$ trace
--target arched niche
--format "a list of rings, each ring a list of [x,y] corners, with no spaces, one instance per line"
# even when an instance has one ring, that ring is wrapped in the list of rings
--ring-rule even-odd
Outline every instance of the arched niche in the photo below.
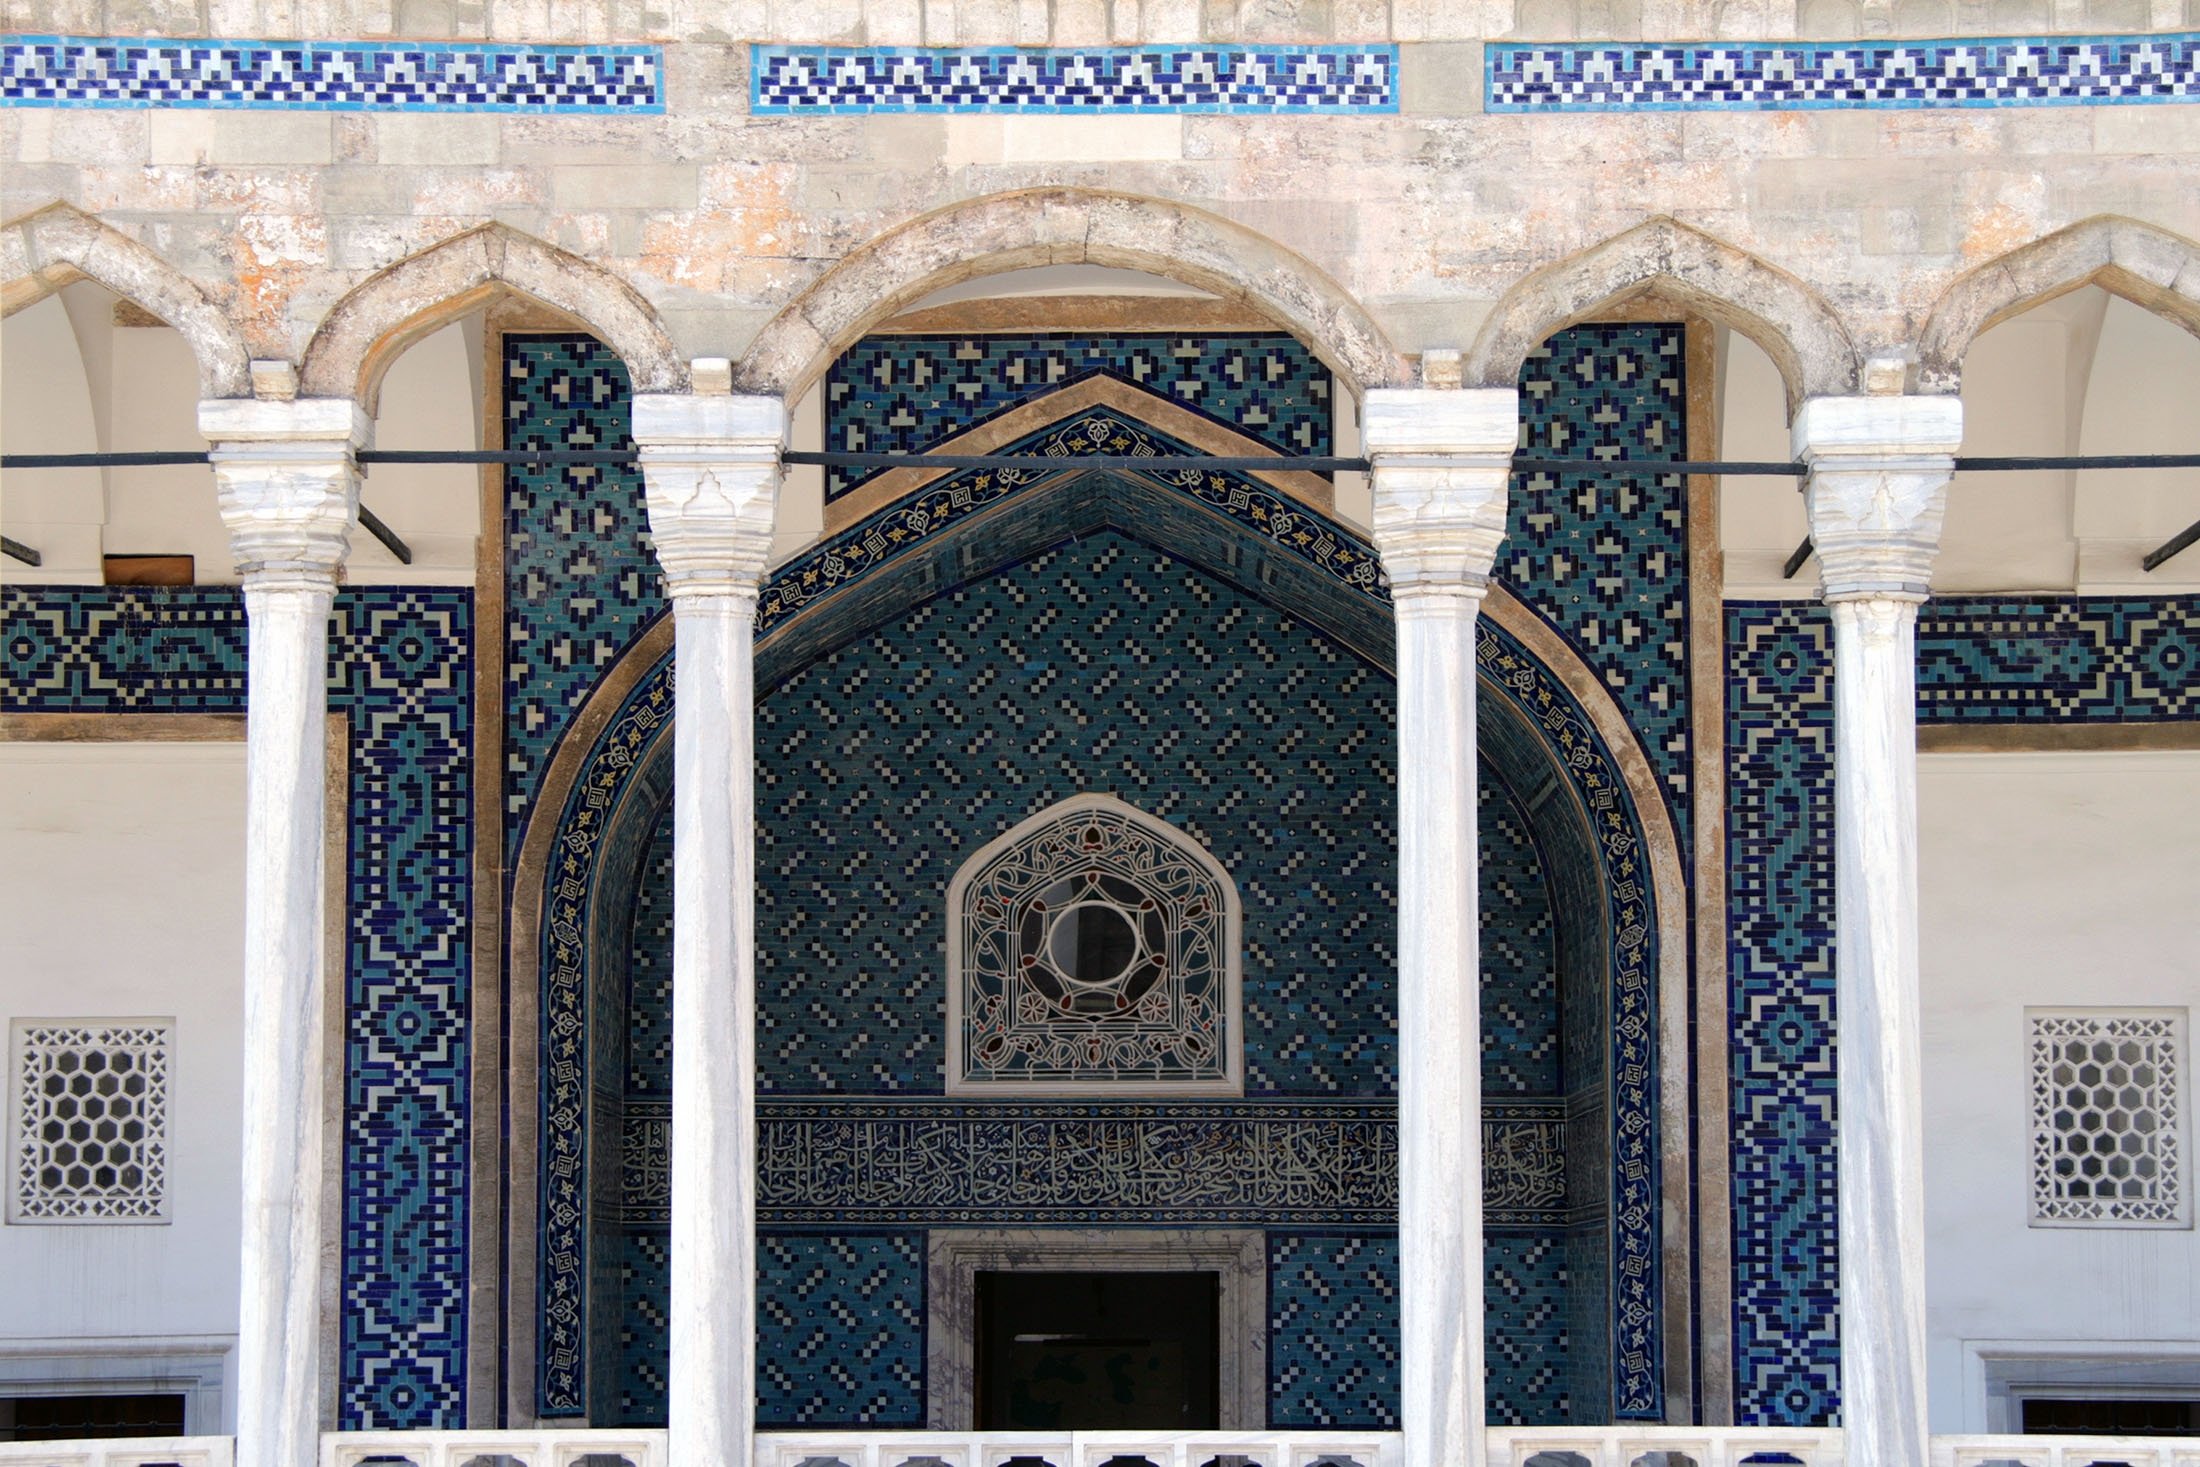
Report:
[[[1547,865],[1564,875],[1558,981],[1572,1015],[1581,1095],[1568,1100],[1584,1144],[1571,1186],[1606,1199],[1576,1267],[1626,1307],[1607,1312],[1585,1349],[1634,1373],[1605,1416],[1655,1417],[1686,1370],[1685,1360],[1659,1361],[1668,1331],[1687,1337],[1687,1267],[1666,1268],[1660,1235],[1686,1238],[1686,1110],[1658,1097],[1658,1017],[1685,1000],[1685,939],[1674,935],[1681,905],[1678,851],[1639,749],[1614,747],[1626,729],[1585,668],[1554,673],[1565,652],[1536,617],[1498,592],[1481,643],[1480,730],[1488,779],[1520,810]],[[514,1259],[589,1258],[588,1279],[609,1273],[587,1203],[612,1163],[603,1154],[612,1107],[599,1104],[589,1035],[630,1032],[605,1006],[630,978],[634,858],[663,824],[670,759],[668,626],[664,624],[611,675],[569,739],[522,852],[514,929],[515,987],[542,982],[542,1015],[525,1020],[515,1005],[513,1064],[540,1072],[547,1088],[526,1145],[514,1127],[513,1196],[536,1193],[542,1226],[514,1227]],[[762,703],[801,672],[957,588],[976,584],[1062,544],[1107,535],[1129,536],[1308,624],[1378,669],[1391,664],[1391,617],[1380,586],[1353,589],[1321,566],[1166,485],[1115,473],[1071,471],[951,533],[920,541],[865,578],[767,624],[758,646],[757,686]],[[512,1337],[543,1361],[584,1359],[595,1334],[581,1273],[568,1267],[569,1286],[538,1282],[541,1302],[512,1313]],[[769,730],[759,737],[762,778],[773,779]],[[929,945],[929,929],[906,940]]]

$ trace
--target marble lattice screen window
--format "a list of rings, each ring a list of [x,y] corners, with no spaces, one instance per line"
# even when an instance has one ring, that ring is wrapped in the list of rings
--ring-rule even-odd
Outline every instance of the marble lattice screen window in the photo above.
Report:
[[[163,1223],[168,1220],[167,1161],[173,1019],[25,1019],[12,1025],[10,1066],[12,1110],[8,1221],[16,1224]]]
[[[952,1094],[1187,1094],[1240,1094],[1243,1088],[1239,951],[1241,911],[1234,882],[1212,855],[1185,831],[1112,797],[1088,793],[1043,810],[979,850],[959,870],[948,890],[948,1092]]]
[[[2189,1059],[2185,1010],[2147,1008],[2027,1009],[2031,1116],[2031,1225],[2187,1228],[2192,1222],[2186,1117]]]

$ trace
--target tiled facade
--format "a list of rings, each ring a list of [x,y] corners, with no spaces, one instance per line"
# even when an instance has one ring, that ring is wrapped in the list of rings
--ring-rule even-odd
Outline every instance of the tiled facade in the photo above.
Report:
[[[1766,111],[1871,108],[1985,108],[2193,101],[2200,98],[2200,32],[2143,35],[1978,38],[1965,40],[1880,40],[1815,43],[1798,42],[1503,44],[1488,48],[1484,102],[1490,112]]]
[[[1835,1216],[1836,1167],[1831,624],[1825,609],[1813,603],[1734,603],[1726,606],[1729,938],[1736,1395],[1738,1420],[1768,1424],[1821,1424],[1838,1412],[1838,1255]],[[1917,633],[1919,724],[2143,724],[2190,720],[2200,691],[2200,598],[2061,598],[1947,597],[1925,604]]]
[[[400,41],[204,40],[125,37],[15,36],[0,39],[0,106],[210,108],[297,111],[476,112],[601,115],[662,112],[662,51],[654,46],[561,46]]]
[[[752,48],[751,111],[761,114],[908,112],[1154,113],[1383,113],[1397,110],[1395,46],[1203,46],[1086,47],[1069,50],[881,48],[759,46]]]
[[[339,592],[329,668],[330,711],[349,715],[345,950],[332,956],[331,980],[344,983],[342,1201],[338,1415],[344,1427],[437,1427],[464,1423],[467,1351],[471,931],[472,595],[470,589],[373,587]],[[8,587],[0,591],[9,711],[93,713],[243,713],[247,622],[237,588]]]

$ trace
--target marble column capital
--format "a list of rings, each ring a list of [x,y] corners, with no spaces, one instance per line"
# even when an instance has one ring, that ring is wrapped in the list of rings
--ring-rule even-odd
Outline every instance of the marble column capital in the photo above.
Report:
[[[704,602],[753,602],[768,560],[788,429],[787,407],[780,398],[718,394],[638,394],[633,400],[633,434],[643,470],[651,535],[676,611],[698,609]]]
[[[1514,389],[1420,389],[1371,389],[1364,404],[1364,440],[1370,460],[1374,538],[1400,608],[1431,597],[1480,599],[1505,531],[1511,459],[1518,440],[1518,397]]]
[[[1938,549],[1954,457],[1963,436],[1960,400],[1944,396],[1813,397],[1797,414],[1791,435],[1795,455],[1811,469],[1804,492],[1812,539],[1821,569],[1821,598],[1829,603],[1882,598],[1915,603],[1929,595],[1931,570]]]
[[[210,442],[221,515],[228,530],[235,561],[247,591],[298,590],[333,593],[336,575],[348,552],[350,532],[357,519],[360,475],[357,453],[372,443],[373,425],[360,404],[350,399],[215,399],[199,404],[199,426]]]

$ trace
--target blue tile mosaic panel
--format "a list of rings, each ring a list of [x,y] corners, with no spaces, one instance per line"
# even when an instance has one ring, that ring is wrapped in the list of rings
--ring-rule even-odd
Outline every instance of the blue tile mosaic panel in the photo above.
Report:
[[[662,1422],[668,1417],[667,1341],[669,1328],[670,1254],[668,1233],[661,1229],[628,1231],[622,1245],[620,1291],[624,1306],[619,1316],[618,1393],[619,1420],[626,1422]]]
[[[1485,759],[1478,784],[1479,924],[1481,961],[1482,1079],[1484,1095],[1557,1095],[1561,1089],[1560,1007],[1556,928],[1548,882],[1527,819],[1509,790]]]
[[[1838,1409],[1838,1358],[1833,923],[1831,646],[1827,613],[1816,603],[1727,605],[1726,733],[1733,1280],[1736,1421],[1750,1425],[1825,1425]]]
[[[885,1426],[921,1427],[925,1424],[926,1248],[923,1232],[841,1230],[829,1233],[763,1232],[758,1239],[757,1425],[764,1429],[823,1429]]]
[[[803,903],[826,893],[829,916],[759,909],[765,944],[788,953],[778,1046],[765,1034],[764,1066],[793,1062],[782,1095],[916,1096],[937,1085],[939,1006],[934,987],[940,914],[914,912],[898,923],[874,891],[904,888],[957,844],[961,816],[987,799],[1000,804],[983,837],[1055,797],[1015,782],[1090,784],[1073,751],[1090,738],[1108,787],[1144,777],[1161,789],[1207,791],[1218,763],[1264,788],[1284,783],[1279,769],[1199,755],[1221,722],[1166,664],[1179,655],[1201,668],[1259,662],[1268,680],[1311,647],[1355,673],[1343,707],[1359,708],[1366,663],[1290,617],[1299,644],[1287,652],[1256,619],[1248,642],[1236,591],[1110,530],[1055,549],[927,604],[887,635],[873,634],[790,675],[779,693],[830,674],[847,681],[813,686],[839,717],[806,723],[797,710],[770,730],[774,693],[759,726],[759,768],[767,828],[758,853],[764,871],[796,872],[764,847],[773,838],[816,844]],[[1656,927],[1639,867],[1641,836],[1609,754],[1566,691],[1504,634],[1488,627],[1478,649],[1485,672],[1549,737],[1595,826],[1614,948],[1610,1071],[1620,1078],[1610,1122],[1618,1256],[1612,1350],[1620,1411],[1636,1417],[1659,1409],[1651,985]],[[1029,487],[1015,475],[977,472],[954,477],[863,522],[786,567],[765,587],[759,629],[765,635],[978,512]],[[1388,592],[1370,550],[1336,525],[1269,491],[1219,473],[1134,475],[1238,521],[1261,545],[1313,568],[1344,602],[1385,607]],[[1343,1035],[1318,973],[1267,1021],[1290,1050],[1264,1093],[1278,1099],[1387,1094],[1387,1076],[1365,1092],[1338,1085],[1330,1045],[1358,1072],[1379,1052],[1380,1038]],[[569,805],[555,840],[582,873],[595,869],[596,810],[615,797],[670,709],[668,665],[638,684],[585,761],[586,800]],[[1137,423],[1097,413],[1019,444],[1065,455],[1172,451],[1176,446]],[[545,1083],[545,1144],[570,1158],[586,1147],[586,1087],[557,1080],[582,1073],[579,1053],[552,1052]],[[584,970],[555,966],[545,974],[545,1020],[558,1036],[583,1031]],[[546,1198],[546,1266],[585,1256],[586,1206]],[[1132,754],[1147,734],[1126,698],[1157,677],[1147,698],[1194,710],[1171,721],[1150,772]],[[1055,575],[1057,556],[1107,553],[1134,557],[1092,578]],[[1186,614],[1195,628],[1220,615],[1235,641],[1177,645]],[[1334,908],[1351,905],[1295,867],[1274,891],[1313,890]],[[1106,702],[1089,710],[1066,695],[1094,667]],[[1307,844],[1288,825],[1255,823],[1252,834],[1278,848]],[[1356,772],[1362,746],[1388,752],[1374,725],[1348,739]],[[861,953],[861,971],[820,979],[819,964]],[[1378,1008],[1350,1019],[1379,1037],[1395,1020]],[[881,850],[876,833],[907,825],[908,849]],[[880,985],[873,969],[906,966],[906,981]],[[546,1275],[544,1298],[580,1287]],[[1339,701],[1323,697],[1313,714],[1333,721]],[[1337,777],[1335,760],[1313,761],[1325,784]],[[1169,637],[1141,630],[1151,618],[1168,618]],[[1223,679],[1218,691],[1239,699],[1242,679]],[[1377,817],[1362,802],[1352,812],[1362,827]],[[1236,821],[1246,797],[1226,789]],[[589,877],[568,883],[585,902]],[[548,1335],[540,1359],[561,1353]],[[772,800],[796,801],[775,819]]]
[[[1682,849],[1689,848],[1692,760],[1688,641],[1688,492],[1686,476],[1643,471],[1624,475],[1522,472],[1511,479],[1507,532],[1496,573],[1562,635],[1601,678],[1629,720],[1664,789]],[[1677,322],[1570,327],[1530,353],[1520,372],[1524,454],[1633,463],[1686,458],[1685,331]]]
[[[636,466],[514,465],[505,470],[506,669],[504,790],[507,852],[517,852],[520,828],[537,801],[541,774],[570,720],[602,675],[666,606],[648,536],[642,474]],[[511,336],[503,339],[503,435],[506,448],[631,449],[630,381],[624,366],[609,347],[588,336]]]
[[[1393,819],[1393,692],[1390,678],[1304,623],[1153,548],[1107,530],[930,601],[797,673],[762,699],[757,715],[759,1084],[763,1094],[937,1094],[942,1084],[945,917],[941,894],[967,855],[1036,811],[1084,791],[1110,793],[1188,831],[1231,871],[1241,893],[1245,1083],[1248,1095],[1388,1096],[1394,1084],[1394,937],[1386,914],[1395,903],[1392,849],[1361,837]],[[1289,759],[1258,757],[1245,743],[1250,730]]]
[[[812,603],[855,584],[926,539],[940,535],[1051,476],[1036,470],[981,469],[947,477],[850,527],[779,570],[765,582],[760,595],[758,633],[761,638]],[[1319,569],[1345,589],[1387,601],[1387,585],[1374,550],[1336,522],[1251,479],[1215,470],[1158,470],[1138,477],[1176,491],[1226,516],[1268,544]],[[1147,457],[1188,454],[1196,451],[1111,410],[1096,409],[1069,423],[1055,425],[1003,449],[1004,453],[1073,459],[1100,455]]]
[[[1743,42],[1702,44],[1578,43],[1493,44],[1486,49],[1485,108],[1491,112],[1765,111],[1876,108],[1906,109],[2115,104],[2200,101],[2200,32],[2154,34],[1823,43]]]
[[[751,49],[751,111],[757,114],[915,112],[1123,113],[1395,113],[1397,50],[1391,45],[1151,46],[1059,50],[1001,49],[856,48],[758,45]]]
[[[1729,934],[1737,1418],[1747,1424],[1822,1424],[1838,1412],[1833,810],[1832,631],[1828,612],[1814,603],[1733,603],[1726,606]],[[1926,603],[1917,630],[1919,720],[1922,725],[2155,723],[2193,721],[2200,704],[2200,596],[2154,598],[1950,597]]]
[[[1270,1232],[1268,1236],[1269,1428],[1284,1430],[1335,1428],[1395,1430],[1399,1424],[1399,1278],[1396,1233],[1335,1234]]]
[[[655,46],[569,46],[401,41],[197,40],[130,37],[14,36],[0,38],[0,106],[212,108],[300,111],[513,112],[544,114],[662,113],[662,52]]]
[[[2155,598],[2034,598],[1970,597],[1937,599],[1924,606],[1918,630],[1918,717],[1923,723],[2001,723],[2166,721],[2200,718],[2200,596]]]
[[[1271,1231],[1268,1236],[1269,1424],[1270,1429],[1398,1429],[1399,1279],[1396,1234],[1351,1234]],[[1561,1425],[1573,1420],[1567,1313],[1570,1290],[1565,1243],[1556,1232],[1490,1235],[1485,1239],[1483,1274],[1487,1360],[1485,1413],[1490,1425]]]
[[[330,709],[351,719],[345,940],[340,977],[345,986],[342,1189],[339,1419],[344,1429],[456,1427],[465,1423],[471,890],[471,590],[464,588],[360,587],[337,595],[329,667]],[[0,635],[11,712],[238,713],[244,708],[247,625],[237,587],[160,588],[0,587]]]
[[[1282,333],[1212,333],[1201,335],[1038,333],[976,336],[926,335],[868,337],[835,361],[824,382],[825,445],[836,452],[921,453],[1042,395],[1097,377],[1128,383],[1290,456],[1324,456],[1330,452],[1333,408],[1331,374],[1303,344]],[[825,471],[829,501],[887,470],[834,467]]]

